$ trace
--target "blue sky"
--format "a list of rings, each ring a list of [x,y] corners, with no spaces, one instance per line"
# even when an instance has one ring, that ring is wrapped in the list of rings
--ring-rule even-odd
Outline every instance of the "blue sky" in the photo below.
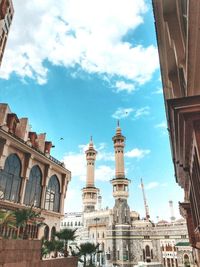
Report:
[[[103,199],[103,207],[113,207],[112,187],[109,181],[114,175],[114,169],[112,137],[115,132],[116,122],[119,118],[123,133],[126,137],[126,147],[125,162],[127,177],[131,179],[129,203],[131,208],[144,216],[144,208],[141,190],[139,186],[141,176],[144,183],[151,216],[155,221],[157,217],[168,219],[169,215],[168,200],[174,201],[176,215],[179,216],[177,202],[183,200],[183,192],[175,182],[168,137],[159,67],[153,16],[150,1],[138,0],[109,0],[60,0],[58,4],[53,0],[40,1],[36,0],[30,1],[14,0],[15,14],[0,74],[0,101],[8,103],[13,111],[20,117],[28,117],[33,131],[46,132],[48,139],[53,141],[55,145],[52,152],[53,156],[65,162],[67,168],[72,171],[72,180],[70,184],[65,205],[65,211],[81,211],[81,194],[80,190],[85,184],[85,177],[86,171],[84,150],[92,134],[98,154],[96,165],[96,185],[100,188]],[[61,142],[60,137],[65,138]]]

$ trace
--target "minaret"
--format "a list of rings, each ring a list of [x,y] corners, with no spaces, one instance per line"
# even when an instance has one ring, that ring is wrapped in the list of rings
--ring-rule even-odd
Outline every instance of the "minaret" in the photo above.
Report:
[[[115,178],[111,180],[113,187],[113,196],[115,199],[115,205],[114,210],[116,210],[115,216],[114,221],[115,219],[115,222],[120,224],[125,223],[125,224],[130,222],[130,211],[129,207],[127,203],[128,195],[129,197],[128,187],[130,180],[125,177],[124,161],[124,157],[125,137],[121,134],[121,129],[119,125],[119,120],[117,125],[116,132],[116,133],[112,139],[114,143],[115,157]]]
[[[149,220],[150,216],[149,212],[149,208],[147,202],[144,189],[144,185],[141,177],[141,185],[143,196],[144,203],[145,209],[146,220]]]
[[[131,226],[130,213],[130,209],[127,202],[128,196],[129,196],[128,187],[130,181],[125,177],[124,158],[125,137],[122,134],[121,129],[118,122],[115,135],[112,139],[114,143],[115,161],[115,177],[111,181],[113,188],[113,196],[115,199],[115,204],[113,210],[113,218],[111,244],[112,249],[111,254],[111,258],[113,265],[115,264],[121,267],[131,267],[133,259],[133,254],[130,253],[131,249],[130,232]]]
[[[171,222],[174,222],[176,218],[175,219],[174,213],[173,202],[171,199],[169,202],[170,212],[170,216],[171,214],[170,218]]]
[[[83,194],[82,195],[84,210],[86,212],[90,212],[95,210],[95,207],[97,203],[97,195],[99,191],[100,190],[96,188],[94,182],[94,177],[95,163],[97,152],[94,148],[92,137],[91,138],[88,150],[86,150],[85,155],[86,153],[87,167],[86,186],[86,187],[82,189]]]

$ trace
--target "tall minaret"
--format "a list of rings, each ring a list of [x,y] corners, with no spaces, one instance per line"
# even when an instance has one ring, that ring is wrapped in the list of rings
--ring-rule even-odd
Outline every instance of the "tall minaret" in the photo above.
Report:
[[[111,180],[113,187],[113,197],[115,198],[114,215],[115,213],[114,218],[115,222],[121,224],[125,223],[125,224],[130,222],[130,211],[129,207],[127,203],[128,195],[129,197],[128,187],[130,180],[125,177],[124,160],[125,137],[122,135],[120,126],[119,125],[119,120],[118,122],[115,135],[112,139],[114,143],[115,157],[115,178]]]
[[[90,212],[95,210],[95,206],[97,205],[97,197],[99,190],[99,189],[95,187],[94,180],[95,163],[97,152],[94,148],[92,137],[91,138],[88,150],[86,150],[85,155],[86,153],[87,167],[87,172],[86,183],[86,187],[82,189],[83,194],[82,195],[84,210],[86,212]]]
[[[111,262],[116,265],[122,267],[122,266],[127,267],[132,267],[133,255],[129,252],[131,251],[130,230],[131,228],[130,209],[127,202],[128,196],[129,196],[128,187],[130,181],[125,177],[124,158],[125,137],[121,134],[121,129],[118,122],[115,135],[112,139],[114,143],[115,159],[115,177],[111,181],[113,188],[113,196],[115,199],[115,204],[113,210],[113,214],[112,235],[111,239],[112,244],[111,245],[112,249],[111,254]]]

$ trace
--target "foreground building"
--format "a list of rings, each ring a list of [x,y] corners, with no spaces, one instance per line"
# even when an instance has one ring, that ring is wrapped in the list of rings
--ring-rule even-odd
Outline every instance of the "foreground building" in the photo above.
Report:
[[[13,7],[12,0],[0,0],[0,64],[1,66],[3,56],[5,49],[6,44],[10,28],[14,13],[14,9]]]
[[[171,1],[163,0],[153,0],[153,5],[154,11],[161,70],[162,80],[169,134],[171,143],[172,158],[174,165],[176,181],[183,188],[185,193],[184,200],[181,200],[180,207],[181,214],[186,218],[188,229],[190,242],[195,251],[196,257],[196,261],[200,267],[200,170],[199,172],[200,164],[200,115],[200,77],[199,73],[200,59],[200,41],[199,43],[200,34],[199,30],[200,24],[200,0],[175,0]]]
[[[33,206],[35,211],[41,212],[41,215],[44,219],[46,226],[39,230],[35,225],[29,225],[28,230],[29,237],[34,238],[41,238],[43,235],[47,239],[57,231],[60,229],[60,221],[64,213],[64,201],[66,194],[68,184],[71,178],[71,172],[65,168],[63,163],[54,158],[50,155],[52,144],[52,142],[46,140],[46,134],[38,134],[29,130],[29,123],[27,118],[18,118],[16,114],[12,112],[7,104],[0,104],[0,207],[7,210],[24,209],[29,208]]]
[[[146,218],[141,220],[138,213],[130,210],[128,203],[129,192],[128,187],[130,181],[125,177],[124,160],[124,156],[125,138],[122,133],[119,123],[113,138],[115,157],[115,176],[111,181],[113,188],[113,196],[115,200],[115,206],[111,209],[102,209],[98,202],[100,191],[95,188],[95,162],[96,152],[92,140],[90,141],[89,148],[86,152],[87,170],[86,186],[83,190],[83,213],[67,213],[61,224],[61,228],[77,228],[78,239],[70,245],[75,249],[80,243],[91,242],[95,244],[99,243],[101,252],[96,258],[96,266],[104,266],[109,267],[114,266],[127,267],[131,267],[141,262],[145,262],[157,266],[173,267],[194,265],[192,253],[192,248],[189,243],[187,229],[185,220],[181,219],[176,221],[174,216],[171,216],[171,222],[161,221],[155,224],[150,221],[150,217],[145,196]],[[170,207],[173,211],[172,205],[170,201]],[[143,182],[143,194],[145,195]]]

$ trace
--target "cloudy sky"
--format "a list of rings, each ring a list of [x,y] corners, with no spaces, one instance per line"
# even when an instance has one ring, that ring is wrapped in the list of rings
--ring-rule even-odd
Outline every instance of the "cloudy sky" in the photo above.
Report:
[[[114,175],[114,163],[112,137],[116,127],[116,122],[119,118],[123,133],[126,137],[125,165],[127,178],[131,179],[129,203],[130,207],[144,216],[144,208],[141,190],[139,184],[142,176],[145,187],[151,216],[155,221],[157,216],[168,219],[170,215],[168,201],[173,199],[175,206],[175,212],[178,217],[178,201],[183,200],[183,195],[181,190],[175,182],[165,116],[156,40],[151,2],[146,0],[58,0],[34,0],[30,1],[18,0],[13,0],[15,11],[14,18],[0,73],[0,101],[8,103],[13,111],[20,117],[29,117],[32,130],[39,132],[46,132],[48,137],[56,145],[51,154],[65,163],[67,168],[72,171],[72,177],[65,205],[65,211],[78,211],[82,210],[81,197],[81,188],[85,185],[86,165],[84,152],[92,134],[98,154],[96,165],[96,186],[100,188],[103,199],[103,207],[112,207],[114,203],[110,181]]]

